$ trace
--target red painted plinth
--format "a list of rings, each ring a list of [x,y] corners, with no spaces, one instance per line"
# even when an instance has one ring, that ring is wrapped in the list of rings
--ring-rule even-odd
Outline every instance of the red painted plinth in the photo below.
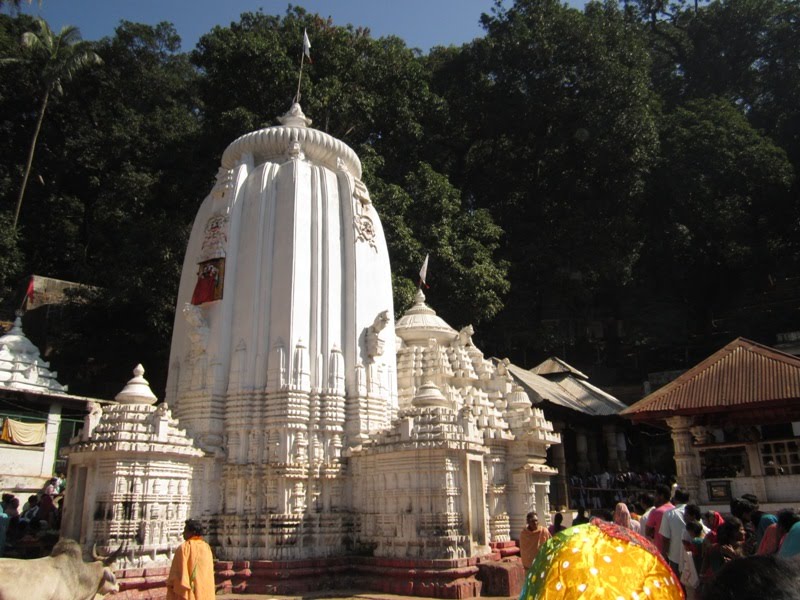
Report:
[[[520,551],[516,542],[512,540],[513,541],[495,542],[490,543],[490,546],[495,553],[499,555],[500,558],[505,558],[511,556],[518,556]]]
[[[497,552],[486,557],[450,560],[420,560],[365,557],[354,557],[289,561],[216,561],[215,566],[215,577],[222,593],[297,595],[306,592],[342,589],[359,589],[385,593],[443,599],[460,599],[480,597],[485,580],[492,590],[512,590],[511,594],[499,593],[491,595],[516,595],[520,592],[513,586],[512,568],[490,566],[496,564]],[[169,568],[155,569],[129,569],[116,572],[121,589],[119,593],[107,596],[107,600],[162,600],[166,597],[165,583]]]
[[[519,559],[515,557],[511,557],[498,561],[485,561],[479,564],[479,573],[477,577],[483,584],[482,593],[486,596],[500,596],[509,597],[514,596],[519,597],[524,581],[525,571]]]

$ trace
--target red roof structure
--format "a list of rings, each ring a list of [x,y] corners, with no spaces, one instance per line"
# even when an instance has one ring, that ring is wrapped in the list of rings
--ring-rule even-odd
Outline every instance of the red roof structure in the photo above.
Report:
[[[694,415],[698,424],[702,424],[704,415],[713,415],[713,423],[724,424],[781,423],[800,420],[800,358],[743,338],[737,338],[674,380],[619,413],[635,422],[663,423],[669,416]]]

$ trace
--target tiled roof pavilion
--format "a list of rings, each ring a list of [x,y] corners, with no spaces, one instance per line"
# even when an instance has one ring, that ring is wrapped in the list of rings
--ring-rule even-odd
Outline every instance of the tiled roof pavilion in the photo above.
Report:
[[[743,338],[737,338],[671,382],[622,411],[621,415],[637,422],[661,423],[672,416],[694,416],[699,424],[703,417],[712,415],[717,424],[778,423],[800,420],[800,358]]]

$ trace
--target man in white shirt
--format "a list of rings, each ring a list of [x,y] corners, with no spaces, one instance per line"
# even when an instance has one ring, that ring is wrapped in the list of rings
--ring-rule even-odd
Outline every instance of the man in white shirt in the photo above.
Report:
[[[680,575],[679,568],[680,556],[683,549],[683,545],[682,541],[685,530],[685,513],[686,505],[689,500],[689,493],[679,488],[675,490],[673,501],[675,507],[664,514],[659,530],[663,540],[663,553],[676,573]]]
[[[651,513],[654,509],[654,498],[652,494],[648,493],[642,493],[639,497],[639,505],[643,511],[640,518],[641,530],[642,535],[646,535],[645,529],[647,521]]]

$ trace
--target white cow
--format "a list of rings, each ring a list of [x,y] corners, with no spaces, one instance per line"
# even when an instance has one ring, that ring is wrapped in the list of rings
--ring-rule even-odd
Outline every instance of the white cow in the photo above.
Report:
[[[115,577],[109,566],[117,557],[121,551],[122,547],[107,557],[99,557],[92,553],[97,560],[90,562],[84,562],[80,545],[71,539],[63,539],[58,542],[49,556],[37,559],[0,559],[0,600],[94,600],[96,595],[102,596],[120,590]]]

